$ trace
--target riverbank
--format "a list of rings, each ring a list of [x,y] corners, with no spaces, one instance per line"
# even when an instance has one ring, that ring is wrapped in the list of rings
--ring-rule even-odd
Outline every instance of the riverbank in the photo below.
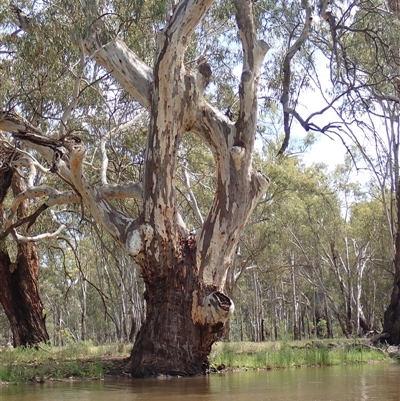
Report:
[[[114,377],[130,377],[125,370],[132,345],[116,344],[96,346],[90,343],[82,342],[69,344],[64,347],[50,347],[42,344],[39,349],[14,348],[0,348],[0,382],[5,383],[33,382],[42,383],[49,380],[100,379]],[[212,372],[237,369],[273,369],[292,368],[310,366],[325,366],[347,364],[384,362],[390,360],[388,354],[382,350],[370,346],[367,342],[360,340],[324,340],[289,342],[275,342],[253,343],[249,342],[231,343],[220,342],[215,344],[210,355],[210,367]]]
[[[369,363],[388,361],[390,360],[389,355],[382,349],[371,346],[368,342],[361,340],[355,340],[342,339],[338,340],[319,340],[284,342],[273,342],[253,343],[249,342],[235,343],[216,343],[213,348],[210,358],[212,364],[212,368],[218,370],[218,367],[226,366],[232,369],[274,369],[291,368],[313,366],[329,366],[346,364]]]

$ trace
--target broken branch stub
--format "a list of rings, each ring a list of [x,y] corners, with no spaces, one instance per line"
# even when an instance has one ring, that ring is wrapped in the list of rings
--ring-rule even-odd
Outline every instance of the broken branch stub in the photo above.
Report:
[[[192,317],[193,321],[205,325],[213,326],[218,324],[225,323],[234,311],[234,304],[232,300],[220,291],[213,292],[203,298],[202,305],[198,305],[198,296],[197,291],[194,291],[193,298]]]

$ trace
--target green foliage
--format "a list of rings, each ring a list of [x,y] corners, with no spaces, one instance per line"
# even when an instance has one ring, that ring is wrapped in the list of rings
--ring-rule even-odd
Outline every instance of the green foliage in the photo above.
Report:
[[[324,338],[327,336],[327,331],[326,329],[327,325],[327,321],[324,319],[319,319],[317,323],[317,325],[316,329],[319,336],[319,337]]]
[[[227,289],[234,298],[236,309],[231,328],[234,339],[259,339],[261,333],[271,339],[290,339],[293,335],[293,305],[297,300],[303,321],[302,336],[315,336],[315,294],[322,292],[330,296],[325,301],[328,315],[319,321],[325,328],[331,319],[333,331],[339,333],[339,320],[347,313],[338,272],[332,262],[332,243],[337,257],[347,257],[346,287],[356,288],[357,249],[369,246],[368,263],[363,277],[361,301],[369,323],[377,329],[389,293],[392,252],[387,213],[393,210],[391,188],[372,189],[369,194],[349,180],[352,163],[350,159],[331,174],[325,165],[306,166],[298,153],[314,143],[316,135],[311,129],[300,146],[292,142],[287,156],[276,156],[283,138],[280,99],[282,88],[282,63],[287,50],[297,39],[304,24],[305,13],[300,1],[259,1],[253,3],[258,35],[271,45],[260,82],[262,89],[257,148],[262,148],[254,157],[254,169],[266,173],[272,180],[268,194],[261,200],[246,229],[241,233],[240,250],[233,264]],[[82,74],[79,97],[64,130],[82,136],[89,147],[85,174],[95,186],[99,183],[99,143],[105,139],[109,158],[108,183],[141,182],[145,153],[148,117],[140,114],[140,107],[107,73],[87,58],[81,69],[79,42],[97,22],[102,24],[101,44],[119,37],[147,63],[152,66],[157,33],[173,10],[174,2],[151,0],[91,1],[74,2],[58,0],[46,3],[27,0],[21,6],[32,18],[32,31],[13,34],[18,28],[16,17],[7,3],[0,4],[0,80],[0,108],[13,109],[50,135],[59,136],[63,112],[71,104],[76,76]],[[139,327],[144,312],[143,285],[136,268],[77,205],[56,210],[60,220],[68,225],[63,238],[40,245],[41,263],[41,291],[53,344],[69,344],[71,350],[81,347],[80,338],[91,338],[94,342],[127,341],[134,320]],[[338,95],[335,111],[352,121],[366,112],[380,110],[372,94],[397,95],[397,49],[399,41],[399,21],[380,11],[375,2],[365,1],[349,7],[332,5],[332,10],[339,22],[335,44],[327,21],[315,19],[311,37],[293,58],[289,107],[297,107],[304,89],[321,90],[327,101]],[[195,70],[199,59],[206,58],[213,71],[211,83],[206,90],[206,99],[234,119],[237,115],[241,50],[231,1],[220,0],[215,2],[191,38],[185,57],[185,68]],[[179,167],[176,172],[179,210],[190,229],[199,227],[212,202],[217,174],[213,156],[200,139],[187,133],[179,150]],[[56,229],[50,215],[42,214],[31,229],[32,235]],[[127,215],[138,216],[140,201],[120,200],[113,203]],[[52,176],[47,183],[60,190],[71,189]],[[330,64],[329,78],[318,72],[318,64]],[[290,350],[284,349],[281,356],[290,364]],[[372,164],[386,166],[381,155]],[[120,127],[135,118],[136,123],[124,129]],[[189,188],[197,201],[198,211],[189,193]],[[3,324],[3,338],[7,340],[7,327]],[[390,200],[382,208],[383,194]],[[266,364],[264,354],[256,364]],[[292,132],[300,129],[292,120]],[[314,361],[326,354],[314,354]],[[39,174],[37,184],[44,179]],[[32,202],[32,212],[38,207]]]

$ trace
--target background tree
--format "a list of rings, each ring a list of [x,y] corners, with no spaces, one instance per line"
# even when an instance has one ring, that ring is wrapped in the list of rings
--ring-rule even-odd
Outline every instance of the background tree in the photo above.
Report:
[[[398,92],[399,72],[398,21],[395,17],[398,9],[393,2],[385,3],[367,0],[359,3],[348,3],[345,8],[333,7],[329,15],[331,39],[320,47],[331,61],[330,80],[337,87],[334,91],[335,104],[331,103],[340,120],[342,131],[340,135],[343,141],[347,140],[344,134],[357,146],[372,177],[380,191],[380,195],[387,222],[388,242],[392,244],[393,254],[393,263],[394,287],[384,319],[383,329],[389,336],[386,340],[394,344],[399,344],[400,322],[398,318],[399,292],[397,288],[399,283],[398,271],[400,242],[399,221],[399,162],[398,113],[399,97]]]
[[[10,257],[10,250],[6,240],[3,237],[0,241],[0,279],[1,285],[0,302],[9,321],[12,333],[13,346],[19,346],[36,345],[41,342],[49,342],[49,337],[45,324],[46,315],[39,294],[39,267],[38,256],[35,244],[22,241],[15,241],[16,253]],[[7,192],[13,190],[15,197],[25,190],[25,183],[23,178],[14,173],[12,163],[15,156],[15,148],[2,148],[2,165],[0,171],[0,210],[3,209]],[[26,202],[22,202],[18,209],[18,215],[21,220],[26,216],[27,206]]]

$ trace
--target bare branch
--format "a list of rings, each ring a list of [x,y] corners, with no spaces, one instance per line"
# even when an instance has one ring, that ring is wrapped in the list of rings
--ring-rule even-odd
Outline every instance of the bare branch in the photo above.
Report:
[[[15,228],[11,230],[14,237],[17,241],[24,242],[37,242],[41,241],[45,239],[58,238],[58,237],[63,230],[67,227],[65,224],[60,224],[57,220],[55,215],[52,211],[52,218],[59,226],[59,227],[55,232],[51,233],[45,233],[34,236],[25,236],[18,234]],[[48,207],[42,208],[46,205],[42,205],[42,207],[38,209],[39,210],[29,217],[35,216],[34,217],[35,220],[39,213],[44,210]],[[33,221],[30,222],[29,227],[32,223],[33,224],[34,219]]]
[[[290,133],[290,115],[289,110],[294,111],[289,108],[289,98],[291,78],[291,62],[295,54],[303,45],[307,39],[310,31],[312,18],[311,19],[312,8],[308,1],[304,0],[306,10],[304,26],[300,35],[294,43],[290,47],[286,53],[283,64],[283,74],[282,93],[280,101],[283,107],[284,123],[284,129],[285,137],[278,154],[283,154],[289,145]]]
[[[83,47],[83,42],[81,41],[79,42],[80,54],[80,58],[78,70],[78,73],[75,79],[71,102],[70,102],[69,106],[65,109],[63,114],[61,118],[60,132],[60,136],[64,135],[67,122],[70,117],[72,112],[75,108],[78,102],[80,91],[80,86],[83,76],[85,65],[85,55]]]
[[[15,134],[28,132],[33,133],[41,133],[38,129],[34,127],[26,121],[21,117],[16,114],[9,112],[0,110],[0,131],[9,132]]]
[[[135,220],[124,215],[102,197],[98,190],[90,184],[85,178],[83,172],[83,165],[86,149],[82,140],[75,136],[65,136],[62,142],[69,155],[69,165],[72,183],[77,192],[82,198],[83,202],[90,212],[94,219],[106,229],[112,237],[125,247],[127,244],[127,237],[134,234],[129,232],[135,225]],[[139,239],[141,240],[141,233],[135,233],[135,251],[140,252],[142,249],[142,242],[137,246]]]
[[[123,41],[116,39],[108,43],[103,46],[98,39],[97,34],[94,27],[92,34],[87,37],[83,42],[83,46],[86,53],[113,76],[123,88],[135,98],[145,109],[149,110],[151,103],[151,87],[153,80],[153,75],[151,69],[131,51]]]
[[[71,204],[75,204],[81,201],[78,195],[74,191],[60,192],[53,188],[44,186],[39,187],[33,187],[29,188],[15,197],[11,206],[9,215],[6,221],[6,227],[11,226],[14,217],[19,205],[25,200],[35,198],[47,196],[48,197],[45,203],[48,207],[52,207],[56,205]],[[116,199],[141,199],[142,193],[142,189],[140,184],[130,183],[132,184],[120,185],[108,185],[97,188],[98,193],[107,200]]]
[[[47,233],[39,234],[35,236],[24,236],[20,234],[18,234],[14,229],[13,235],[17,241],[22,242],[37,242],[50,239],[58,238],[61,233],[66,227],[65,225],[60,225],[58,229],[55,232],[51,233]]]
[[[4,239],[12,232],[18,227],[27,223],[28,223],[28,225],[27,229],[29,230],[29,229],[34,223],[39,215],[49,207],[45,204],[42,204],[34,213],[26,217],[21,219],[15,223],[10,225],[6,229],[3,233],[0,233],[0,241]]]
[[[122,132],[128,129],[142,118],[145,112],[141,112],[129,121],[124,124],[118,126],[113,129],[106,135],[101,139],[100,146],[101,159],[100,178],[102,185],[107,185],[107,178],[108,158],[106,150],[106,142],[110,140],[114,137],[120,132]]]
[[[37,150],[45,157],[52,162],[51,172],[55,172],[73,188],[78,198],[80,198],[91,213],[94,219],[107,229],[111,236],[125,248],[131,256],[137,257],[144,249],[144,243],[152,234],[152,229],[146,225],[139,227],[135,220],[127,217],[117,210],[106,200],[105,196],[114,197],[119,190],[120,196],[138,196],[141,191],[140,187],[134,185],[117,187],[109,186],[104,188],[104,197],[100,191],[89,184],[83,174],[83,163],[86,151],[84,143],[77,136],[64,136],[61,140],[57,140],[43,136],[38,130],[8,112],[0,112],[0,129],[5,128],[16,137],[29,142],[31,147]],[[49,206],[59,203],[61,198],[65,201],[65,194],[61,195],[53,191],[53,199],[45,205]],[[46,190],[41,190],[35,195],[36,188],[31,189],[30,195],[41,196]],[[69,201],[76,200],[75,196],[68,194]]]
[[[42,186],[44,187],[31,187],[22,192],[15,197],[10,208],[10,211],[5,223],[5,227],[7,228],[11,226],[13,218],[17,212],[19,205],[25,200],[45,196],[51,197],[60,193],[54,188]]]
[[[192,190],[191,186],[191,182],[190,178],[189,173],[186,166],[183,166],[182,169],[184,178],[184,182],[188,191],[191,202],[190,202],[193,208],[196,217],[198,221],[202,226],[204,222],[204,219],[198,205],[197,200]]]
[[[14,168],[23,167],[34,168],[34,173],[36,173],[38,169],[40,172],[44,174],[48,174],[50,173],[50,169],[48,169],[43,166],[32,156],[26,152],[21,151],[23,150],[18,149],[18,152],[23,153],[27,156],[21,157],[15,161],[11,162],[11,164]],[[30,181],[32,181],[32,179],[31,175],[33,175],[33,171],[30,175]],[[34,186],[29,184],[28,184],[28,186]]]

